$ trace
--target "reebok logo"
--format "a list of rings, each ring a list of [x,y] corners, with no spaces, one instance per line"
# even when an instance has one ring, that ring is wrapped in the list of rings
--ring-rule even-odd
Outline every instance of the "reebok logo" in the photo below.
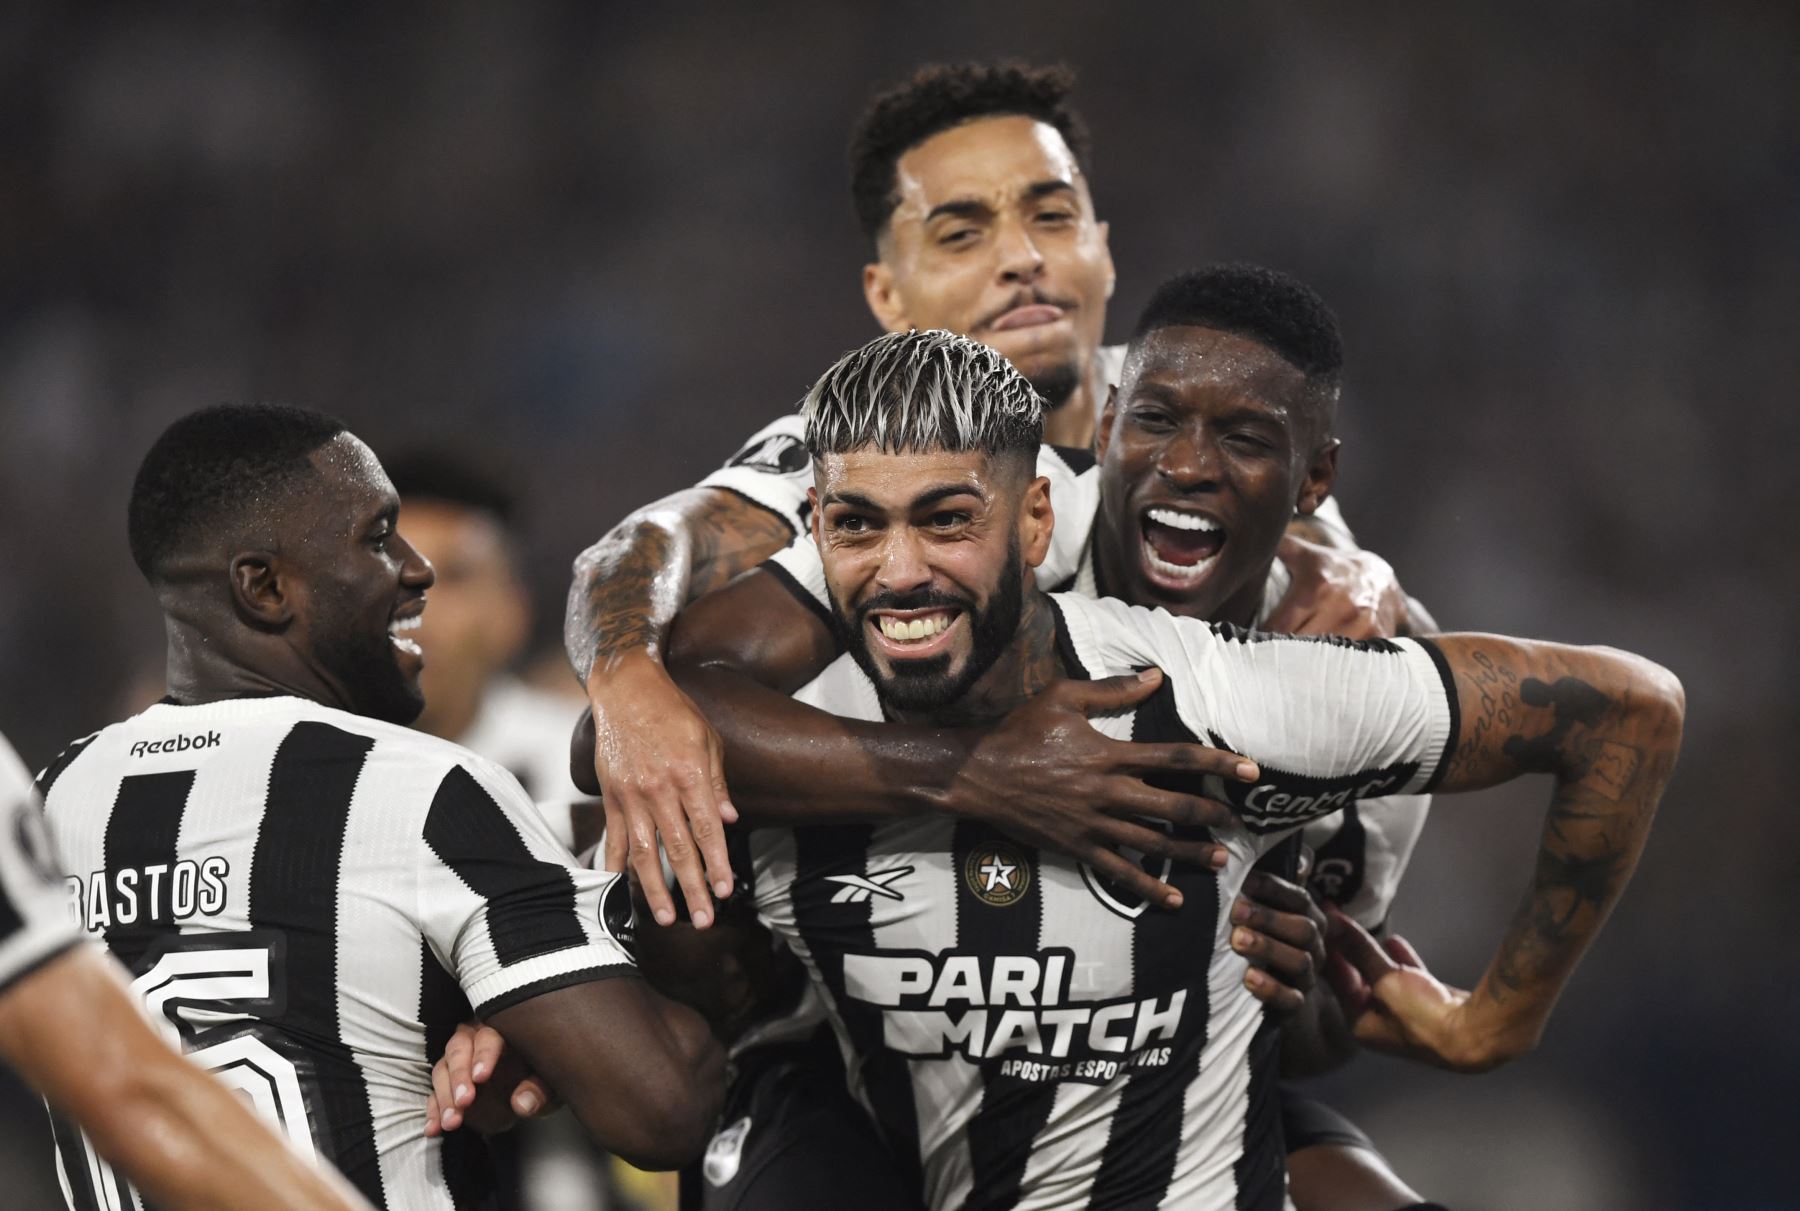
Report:
[[[129,753],[134,757],[165,753],[189,751],[215,747],[223,743],[219,732],[210,731],[192,735],[182,735],[167,739],[150,741],[138,741],[130,746]]]
[[[850,874],[824,876],[824,881],[840,884],[839,890],[834,893],[831,902],[841,904],[867,903],[876,895],[897,900],[904,900],[904,894],[893,889],[892,884],[912,872],[914,868],[909,865],[884,871],[872,872],[868,875]]]

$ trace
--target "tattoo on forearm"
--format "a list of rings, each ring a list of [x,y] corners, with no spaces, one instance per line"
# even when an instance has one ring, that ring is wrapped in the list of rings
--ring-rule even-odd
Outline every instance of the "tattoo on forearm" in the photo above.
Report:
[[[708,490],[701,505],[638,517],[618,527],[578,560],[567,613],[564,639],[574,671],[585,680],[598,660],[635,648],[654,646],[663,639],[676,613],[689,601],[722,585],[786,545],[792,535],[789,525],[774,513],[726,493]]]

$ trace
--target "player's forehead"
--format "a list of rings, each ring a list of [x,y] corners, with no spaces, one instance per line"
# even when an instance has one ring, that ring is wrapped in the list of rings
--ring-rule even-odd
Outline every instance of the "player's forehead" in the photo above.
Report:
[[[1138,343],[1123,369],[1120,396],[1124,401],[1152,400],[1190,407],[1242,407],[1286,420],[1307,383],[1305,374],[1270,347],[1244,335],[1201,326],[1173,325],[1149,333]]]
[[[351,433],[339,433],[312,454],[311,461],[315,472],[314,481],[306,495],[316,512],[328,514],[328,521],[355,526],[394,509],[398,503],[397,494],[378,458],[366,444]]]
[[[846,505],[904,512],[921,501],[946,499],[951,492],[986,501],[994,497],[994,461],[982,452],[925,451],[894,454],[871,448],[842,453],[825,454],[815,461],[815,481],[822,506]]]
[[[922,222],[933,208],[951,201],[975,201],[997,210],[1016,205],[1030,197],[1033,188],[1049,182],[1063,182],[1085,197],[1086,183],[1075,158],[1060,133],[1052,125],[1023,115],[1002,115],[976,119],[935,134],[902,155],[896,163],[897,204],[892,222]]]

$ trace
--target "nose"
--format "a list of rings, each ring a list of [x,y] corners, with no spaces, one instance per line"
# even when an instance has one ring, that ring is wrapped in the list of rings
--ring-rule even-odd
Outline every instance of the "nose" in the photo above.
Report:
[[[883,541],[880,559],[875,578],[878,588],[885,592],[903,593],[926,587],[932,579],[932,571],[925,557],[923,543],[909,526],[894,526]]]
[[[1185,427],[1167,441],[1158,453],[1156,470],[1160,478],[1173,489],[1186,493],[1217,487],[1219,479],[1219,462],[1213,439],[1198,427]]]
[[[1045,262],[1025,226],[1018,221],[1001,221],[996,232],[996,244],[998,259],[997,271],[1001,281],[1008,284],[1029,284],[1042,274]]]
[[[403,586],[421,591],[429,589],[435,582],[435,570],[431,562],[402,536],[395,535],[395,540],[403,547],[400,569],[400,581]]]

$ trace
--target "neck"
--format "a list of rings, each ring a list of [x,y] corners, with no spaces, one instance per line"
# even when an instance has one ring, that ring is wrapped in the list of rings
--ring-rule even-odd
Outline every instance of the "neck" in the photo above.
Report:
[[[1032,586],[1025,591],[1020,624],[1011,642],[988,670],[957,701],[930,712],[892,712],[895,721],[952,726],[985,722],[998,718],[1063,677],[1056,649],[1053,609],[1045,593]]]
[[[1044,440],[1047,444],[1077,448],[1090,448],[1094,442],[1098,400],[1104,397],[1106,385],[1101,379],[1100,359],[1097,355],[1089,359],[1087,370],[1068,399],[1059,407],[1045,415]]]
[[[329,681],[274,636],[253,635],[244,639],[241,628],[200,628],[187,621],[170,616],[165,617],[167,644],[167,688],[169,696],[186,705],[196,705],[240,697],[275,694],[295,696],[340,709],[350,709]]]

